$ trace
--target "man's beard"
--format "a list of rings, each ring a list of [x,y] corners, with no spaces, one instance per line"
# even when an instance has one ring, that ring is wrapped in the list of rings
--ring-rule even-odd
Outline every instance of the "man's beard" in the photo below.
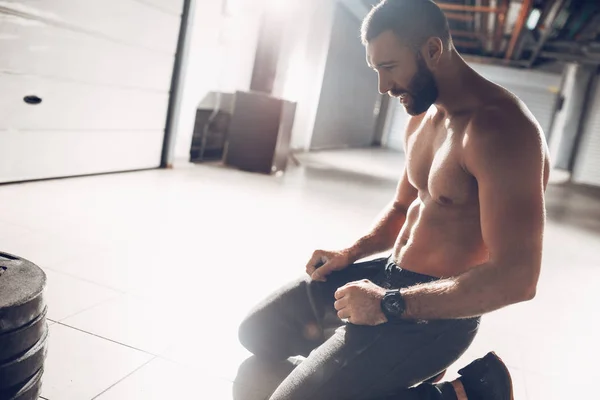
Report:
[[[422,114],[430,108],[434,104],[438,97],[439,93],[435,79],[431,71],[430,71],[419,53],[417,53],[417,71],[415,75],[412,79],[406,91],[397,89],[393,89],[391,92],[392,95],[398,97],[403,94],[410,94],[412,102],[409,105],[405,107],[408,114],[414,116]]]

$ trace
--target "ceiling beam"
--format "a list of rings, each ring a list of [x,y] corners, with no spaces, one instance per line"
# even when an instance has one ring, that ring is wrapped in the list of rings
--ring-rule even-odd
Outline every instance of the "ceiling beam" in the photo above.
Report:
[[[482,13],[478,14],[479,22],[479,26],[477,31],[479,38],[482,42],[482,47],[485,51],[489,51],[492,45],[490,40],[491,36],[489,30],[490,22],[493,18],[494,20],[498,14],[497,12],[493,14],[487,13]],[[485,7],[490,5],[490,0],[480,0],[481,4],[480,5]]]
[[[508,49],[505,56],[505,60],[511,60],[518,41],[521,35],[522,30],[532,8],[533,0],[523,0],[521,7],[509,44]]]
[[[498,12],[498,8],[493,7],[481,6],[474,6],[455,4],[447,3],[443,3],[437,2],[438,7],[443,10],[454,11],[478,12],[494,13]]]
[[[539,55],[539,57],[544,58],[567,62],[572,62],[593,65],[600,65],[600,58],[596,59],[591,58],[579,55],[563,53],[552,52],[546,51],[542,51]]]
[[[457,40],[453,40],[453,44],[457,47],[468,48],[481,48],[481,44],[478,42],[469,41]]]
[[[560,11],[564,7],[566,0],[554,0],[554,1],[546,19],[547,23],[544,22],[545,28],[541,36],[537,42],[530,58],[529,57],[528,66],[532,67],[540,53],[550,37],[552,31],[552,27]]]
[[[507,61],[494,57],[479,56],[467,54],[462,54],[463,58],[468,62],[473,62],[475,63],[486,64],[504,66],[525,67],[526,61],[511,60]]]
[[[493,54],[497,55],[500,51],[500,47],[502,43],[502,39],[504,35],[504,33],[509,4],[509,0],[499,0],[500,4],[500,12],[496,13],[495,31],[493,41]]]
[[[451,30],[451,36],[454,37],[473,38],[481,38],[479,37],[483,36],[476,32],[470,31],[455,30]]]
[[[460,21],[469,22],[473,21],[474,19],[474,15],[472,14],[457,13],[451,12],[445,12],[447,19]]]

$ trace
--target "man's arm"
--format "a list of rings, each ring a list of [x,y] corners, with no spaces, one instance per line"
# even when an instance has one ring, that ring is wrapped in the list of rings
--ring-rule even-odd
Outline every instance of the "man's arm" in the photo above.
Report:
[[[398,236],[405,222],[408,209],[413,202],[417,198],[418,192],[410,183],[405,168],[400,179],[394,199],[384,209],[378,217],[374,226],[368,233],[346,249],[334,252],[321,250],[315,250],[306,267],[306,272],[313,280],[326,281],[326,276],[334,271],[338,271],[343,269],[363,258],[388,250],[393,247]],[[405,132],[405,144],[410,133],[414,131],[422,121],[423,115],[409,119]]]
[[[368,234],[362,237],[352,246],[348,249],[350,257],[353,262],[365,257],[385,251],[390,250],[394,245],[406,219],[407,212],[410,206],[418,196],[418,191],[409,181],[406,168],[405,167],[401,176],[394,199],[381,213],[378,217],[374,226]],[[407,148],[407,143],[410,136],[419,126],[422,122],[425,114],[409,118],[405,128],[404,137],[404,147]]]
[[[541,265],[543,234],[545,222],[544,189],[544,177],[545,147],[536,126],[523,115],[509,118],[498,110],[488,110],[475,117],[468,128],[464,143],[464,166],[478,181],[481,227],[483,238],[489,252],[489,261],[459,276],[432,283],[415,286],[402,291],[407,306],[405,318],[415,319],[468,318],[496,310],[511,304],[529,300],[534,298]]]
[[[399,233],[403,226],[406,219],[407,210],[417,196],[417,190],[412,186],[408,180],[406,169],[404,169],[402,176],[399,182],[394,200],[383,210],[376,220],[375,224],[369,233],[361,238],[352,246],[348,250],[350,258],[353,262],[366,257],[391,249],[394,245]]]
[[[405,221],[408,207],[416,197],[416,191],[408,181],[405,170],[398,186],[395,199],[384,209],[372,230],[347,249],[336,252],[318,250],[314,252],[306,267],[306,272],[314,280],[325,281],[327,276],[334,271],[338,271],[346,268],[362,258],[388,250],[392,247]]]

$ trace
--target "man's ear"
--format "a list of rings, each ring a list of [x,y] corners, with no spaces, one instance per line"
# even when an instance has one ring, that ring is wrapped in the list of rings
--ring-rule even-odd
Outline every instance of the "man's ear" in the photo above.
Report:
[[[424,60],[428,66],[431,70],[435,70],[437,67],[444,51],[444,47],[443,43],[441,39],[437,37],[430,37],[422,47],[422,55]]]

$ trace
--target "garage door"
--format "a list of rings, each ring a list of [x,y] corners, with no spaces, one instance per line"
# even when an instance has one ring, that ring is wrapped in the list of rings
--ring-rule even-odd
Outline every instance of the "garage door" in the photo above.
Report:
[[[548,136],[554,115],[555,106],[561,83],[562,76],[558,74],[529,70],[521,70],[507,67],[477,64],[470,64],[476,71],[486,78],[508,89],[524,102],[539,122]],[[383,142],[384,146],[394,149],[402,149],[403,144],[402,137],[408,116],[398,101],[391,101],[394,106],[389,108],[392,115],[389,116],[386,132]]]
[[[0,2],[0,128],[0,146],[3,156],[0,160],[0,182],[8,182],[158,167],[160,163],[172,76],[184,0],[20,0],[16,2]]]
[[[600,80],[596,79],[590,95],[590,97],[583,123],[581,137],[576,156],[573,171],[573,181],[579,183],[597,186],[600,186],[600,111]]]

